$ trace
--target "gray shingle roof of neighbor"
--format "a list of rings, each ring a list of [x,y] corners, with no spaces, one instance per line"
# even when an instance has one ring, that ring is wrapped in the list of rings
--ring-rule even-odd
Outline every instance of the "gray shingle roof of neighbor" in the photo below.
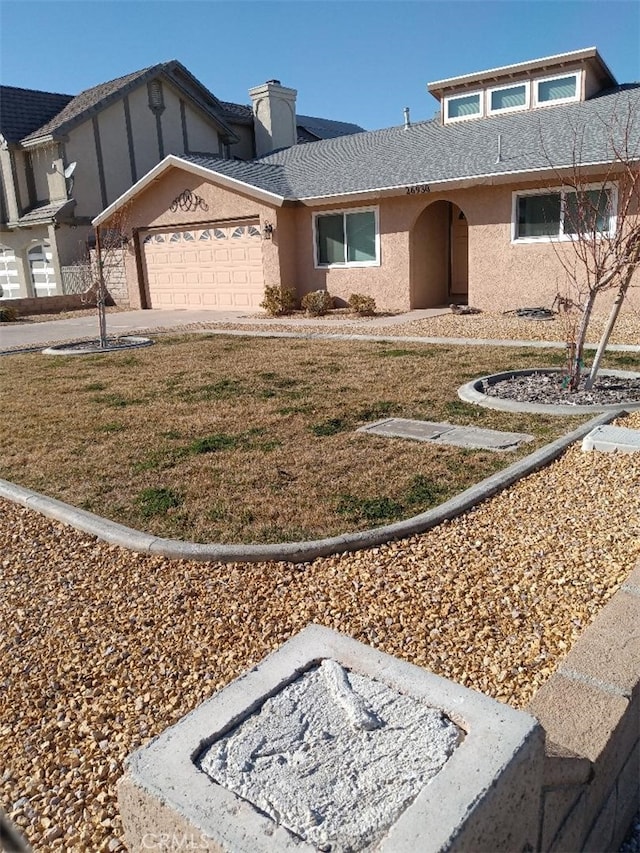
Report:
[[[303,115],[296,115],[298,129],[302,129],[313,135],[318,139],[326,139],[338,137],[355,133],[363,132],[365,129],[357,124]]]
[[[9,143],[17,143],[25,136],[49,121],[73,100],[75,96],[9,86],[0,86],[0,132]]]
[[[239,180],[291,199],[306,199],[327,197],[421,184],[432,184],[483,178],[490,182],[510,175],[570,167],[575,156],[582,163],[605,163],[613,160],[612,133],[620,134],[629,121],[627,145],[640,159],[640,84],[626,84],[586,101],[442,125],[436,120],[344,136],[293,147],[267,155],[240,168],[237,174]],[[216,161],[206,167],[225,173],[224,161]],[[498,158],[498,139],[502,153]]]
[[[200,92],[202,97],[195,96],[203,108],[215,116],[219,124],[231,133],[230,129],[226,126],[220,102],[176,59],[151,66],[97,85],[83,91],[74,97],[70,96],[55,115],[50,116],[48,121],[38,126],[20,139],[23,143],[56,133],[64,133],[66,129],[84,120],[106,106],[113,100],[122,96],[131,89],[161,74],[168,74],[176,82],[182,79],[191,84],[196,92]]]
[[[297,114],[296,119],[298,142],[306,142],[346,135],[364,131],[362,127],[357,124]],[[230,121],[239,121],[243,123],[252,123],[253,119],[252,106],[223,101],[221,102],[225,118]]]
[[[18,222],[22,225],[31,225],[54,220],[57,215],[63,212],[68,213],[72,209],[75,204],[75,200],[67,199],[69,200],[42,204],[34,208],[19,218]]]

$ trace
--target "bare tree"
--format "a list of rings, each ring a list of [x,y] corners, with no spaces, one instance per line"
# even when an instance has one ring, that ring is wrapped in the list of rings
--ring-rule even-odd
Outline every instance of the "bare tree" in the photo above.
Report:
[[[557,180],[562,184],[561,201],[561,237],[552,238],[552,245],[565,274],[566,285],[556,298],[564,318],[568,355],[568,388],[573,391],[578,390],[583,372],[585,341],[597,299],[602,293],[615,291],[614,303],[584,387],[592,388],[612,331],[636,270],[640,265],[640,121],[629,93],[620,92],[614,109],[609,115],[600,114],[601,132],[606,136],[607,148],[606,165],[597,168],[596,175],[585,154],[585,137],[594,130],[588,127],[573,128],[572,164],[567,168],[557,170]]]
[[[85,302],[95,304],[98,318],[98,335],[99,345],[102,349],[108,345],[106,309],[110,297],[109,284],[118,280],[124,273],[124,264],[127,239],[128,209],[126,205],[115,213],[107,226],[100,225],[95,227],[95,242],[93,246],[87,245],[82,257],[76,262],[76,273],[82,280],[85,287]]]

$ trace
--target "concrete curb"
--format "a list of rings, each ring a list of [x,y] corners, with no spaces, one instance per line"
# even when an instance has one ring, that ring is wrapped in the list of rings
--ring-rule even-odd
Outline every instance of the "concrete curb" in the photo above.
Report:
[[[490,385],[516,376],[530,376],[537,373],[562,373],[561,369],[555,368],[542,369],[538,368],[509,371],[477,378],[459,388],[458,395],[463,401],[488,408],[504,411],[560,415],[580,415],[599,412],[616,411],[621,408],[621,404],[601,404],[583,405],[530,403],[490,396],[482,392],[482,383],[486,381]],[[599,375],[635,378],[640,376],[636,371],[611,370],[601,370]],[[626,411],[634,411],[640,409],[640,402],[625,402],[623,405]]]
[[[77,342],[73,344],[55,344],[41,350],[42,354],[49,355],[73,355],[102,354],[106,353],[124,351],[153,345],[154,341],[148,337],[127,335],[127,336],[116,337],[112,336],[110,338],[113,342],[101,347],[98,339],[86,341]]]
[[[521,478],[545,466],[554,460],[570,445],[580,440],[594,428],[609,423],[617,417],[627,414],[624,407],[595,417],[571,432],[496,473],[439,506],[411,518],[373,529],[318,540],[260,545],[244,544],[197,543],[157,537],[125,526],[21,486],[0,479],[0,497],[34,510],[45,516],[64,523],[107,542],[136,552],[161,555],[174,559],[223,562],[256,562],[283,561],[297,563],[307,562],[319,557],[367,548],[423,532],[464,513],[479,503],[503,490]]]

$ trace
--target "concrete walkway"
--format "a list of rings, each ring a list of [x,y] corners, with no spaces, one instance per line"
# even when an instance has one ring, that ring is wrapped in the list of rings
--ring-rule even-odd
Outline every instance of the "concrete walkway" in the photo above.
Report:
[[[108,335],[121,336],[157,330],[204,332],[208,334],[246,334],[288,337],[312,337],[318,339],[400,341],[404,343],[441,344],[468,346],[481,345],[540,348],[566,348],[566,341],[517,340],[509,339],[441,337],[376,334],[377,329],[399,326],[423,319],[450,314],[449,307],[414,310],[405,313],[375,317],[360,324],[349,316],[326,327],[326,331],[318,332],[318,318],[257,316],[253,313],[245,311],[172,310],[142,309],[109,313],[106,318]],[[38,348],[58,343],[95,339],[98,334],[97,316],[93,314],[31,323],[0,324],[0,353],[22,349]],[[608,351],[640,352],[639,345],[614,344],[608,346]],[[595,350],[596,344],[587,344],[584,349]],[[269,331],[260,331],[259,326],[269,326]],[[208,324],[207,328],[193,328],[193,326]],[[225,328],[216,329],[214,324],[219,324]],[[283,327],[281,333],[273,328]],[[242,326],[252,327],[245,331]]]

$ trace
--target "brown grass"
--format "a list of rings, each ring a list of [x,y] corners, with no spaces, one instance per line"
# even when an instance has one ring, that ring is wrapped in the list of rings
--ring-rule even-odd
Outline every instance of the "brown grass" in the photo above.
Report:
[[[77,357],[17,355],[0,360],[0,400],[4,419],[1,476],[117,521],[159,535],[198,541],[261,542],[315,538],[375,526],[424,511],[579,424],[582,419],[504,413],[463,404],[456,395],[458,386],[473,377],[510,368],[559,364],[563,353],[483,348],[311,341],[215,336],[161,338],[153,347],[132,353]],[[496,454],[359,434],[355,427],[389,415],[533,433],[537,440],[514,453]]]

